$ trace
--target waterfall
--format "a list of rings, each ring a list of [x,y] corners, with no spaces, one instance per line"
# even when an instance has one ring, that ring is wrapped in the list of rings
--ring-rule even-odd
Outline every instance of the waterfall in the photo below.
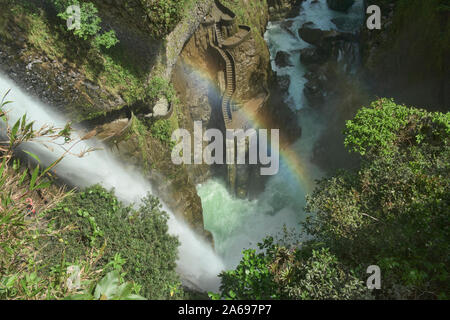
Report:
[[[79,187],[85,187],[95,184],[100,184],[108,189],[114,188],[118,198],[127,203],[136,203],[152,190],[150,183],[140,174],[131,168],[128,168],[104,148],[102,150],[91,152],[80,158],[69,154],[57,166],[54,171],[57,176]],[[221,259],[216,255],[211,246],[198,238],[185,223],[175,218],[167,206],[163,204],[163,208],[170,216],[168,223],[170,233],[179,237],[180,242],[178,263],[177,270],[181,276],[184,283],[200,289],[217,291],[220,282],[217,275],[225,268]],[[44,104],[39,102],[37,98],[28,95],[6,76],[0,73],[0,92],[2,96],[11,88],[11,92],[6,99],[14,102],[5,106],[11,123],[13,123],[26,113],[28,121],[35,121],[34,129],[44,125],[52,125],[62,128],[68,121],[62,116]],[[36,154],[46,166],[62,156],[63,151],[55,147],[53,152],[38,143],[27,143],[21,147]],[[79,152],[88,148],[101,146],[98,142],[82,141],[74,147],[73,152]]]

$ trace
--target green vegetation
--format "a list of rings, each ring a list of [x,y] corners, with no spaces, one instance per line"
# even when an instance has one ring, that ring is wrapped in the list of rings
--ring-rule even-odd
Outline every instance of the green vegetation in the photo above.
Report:
[[[0,299],[145,299],[174,299],[183,296],[178,277],[175,271],[178,241],[175,237],[169,235],[167,223],[168,215],[162,211],[158,199],[151,196],[145,197],[139,207],[124,206],[113,194],[98,186],[92,187],[80,192],[67,192],[52,185],[50,172],[73,148],[78,142],[70,140],[70,125],[62,129],[43,127],[37,130],[24,116],[7,129],[8,140],[0,143]],[[50,145],[62,136],[66,144],[71,143],[63,155],[46,169],[41,171],[39,165],[29,172],[12,156],[19,146],[28,141]],[[8,101],[3,100],[0,104],[0,119],[8,126],[7,115],[2,110]],[[40,162],[38,157],[30,152],[24,151],[31,157]],[[85,150],[80,156],[93,150]]]
[[[23,51],[23,57],[47,57],[57,65],[63,64],[67,65],[78,74],[83,81],[74,83],[74,88],[82,92],[86,90],[81,83],[85,80],[98,87],[99,100],[93,100],[92,97],[81,94],[74,99],[72,95],[66,98],[70,101],[67,106],[71,119],[77,122],[88,119],[92,119],[105,112],[103,101],[123,99],[123,104],[115,107],[119,108],[125,105],[132,105],[137,102],[143,102],[149,106],[164,94],[170,102],[176,102],[176,94],[169,82],[161,77],[155,76],[148,81],[148,77],[152,63],[150,58],[118,41],[114,30],[103,30],[99,10],[111,10],[106,4],[95,1],[67,0],[47,0],[56,10],[50,10],[49,7],[21,0],[15,0],[7,3],[9,10],[0,12],[0,43],[4,39],[9,43],[13,42],[19,36],[25,38],[27,46]],[[65,11],[70,4],[80,4],[81,10],[81,29],[68,30],[65,20],[70,16]],[[155,5],[165,7],[165,3],[178,8],[183,1],[159,1]],[[163,43],[159,40],[155,40],[149,44],[149,50],[161,50],[156,48]],[[54,79],[50,78],[49,82],[56,91],[58,86],[53,83]],[[8,28],[10,24],[18,27],[13,32]],[[134,13],[141,17],[141,12]],[[154,27],[159,32],[163,29]],[[149,52],[155,54],[160,52]]]
[[[86,90],[83,86],[83,81],[87,81],[98,87],[99,101],[85,95],[67,96],[69,102],[66,107],[71,119],[77,122],[91,118],[106,110],[102,104],[103,100],[123,98],[124,104],[130,105],[145,98],[145,85],[149,69],[146,60],[136,56],[138,54],[121,43],[115,43],[112,30],[98,32],[96,36],[89,36],[95,28],[91,28],[86,31],[81,30],[83,37],[74,34],[77,30],[69,31],[62,19],[56,16],[57,12],[38,6],[38,4],[20,0],[15,0],[6,4],[10,10],[0,11],[0,43],[4,39],[6,48],[19,37],[23,37],[27,45],[19,59],[26,59],[33,57],[45,57],[52,61],[52,67],[57,67],[63,64],[78,75],[81,81],[74,82],[74,88],[82,92]],[[58,90],[52,74],[47,80],[54,90]],[[11,25],[16,27],[12,30],[7,27]],[[94,20],[94,26],[98,20]]]
[[[171,137],[173,130],[170,120],[166,119],[162,119],[155,122],[154,122],[150,129],[151,135],[170,147],[171,150],[174,146],[175,142],[171,140]]]
[[[151,78],[147,87],[146,95],[148,99],[150,99],[152,103],[156,103],[157,99],[163,96],[166,97],[169,103],[178,103],[175,90],[170,82],[163,78],[158,76],[155,76]]]
[[[128,207],[119,202],[112,192],[107,191],[98,185],[74,194],[59,203],[53,210],[48,212],[47,217],[52,220],[51,226],[56,229],[61,229],[69,225],[77,226],[61,235],[62,242],[58,239],[51,239],[43,253],[45,260],[55,263],[63,258],[72,264],[88,255],[91,250],[101,250],[103,255],[99,262],[105,264],[114,259],[117,255],[126,260],[123,270],[125,279],[136,281],[142,286],[141,294],[150,299],[171,299],[180,286],[178,277],[175,271],[178,241],[175,237],[168,235],[167,219],[168,215],[162,211],[158,199],[151,196],[144,198],[138,209]]]
[[[186,0],[138,0],[141,6],[146,15],[147,24],[150,31],[152,35],[156,38],[161,38],[170,33],[183,16],[185,6],[188,1]]]
[[[100,22],[101,24],[101,19],[98,15],[98,9],[92,2],[82,2],[79,0],[51,0],[59,12],[57,16],[66,21],[70,18],[73,13],[69,14],[66,9],[75,4],[80,7],[80,21],[79,28],[73,28],[74,35],[84,40],[87,40],[97,47],[103,46],[108,49],[119,42],[113,29],[107,32],[100,33],[101,29]]]
[[[371,292],[376,298],[447,299],[450,293],[449,257],[450,245],[450,199],[448,191],[450,187],[450,113],[433,113],[396,104],[391,100],[381,99],[359,110],[355,118],[347,123],[345,145],[361,155],[361,166],[356,172],[340,171],[331,177],[320,180],[313,194],[308,199],[307,210],[310,214],[303,224],[307,237],[298,237],[295,244],[266,239],[260,246],[261,253],[250,250],[245,252],[242,261],[236,269],[223,273],[221,293],[211,297],[258,299],[277,298],[300,299],[333,299],[368,298],[370,293],[362,284],[367,277],[366,270],[369,265],[379,265],[382,273],[382,288]],[[312,240],[300,241],[312,237]]]
[[[146,300],[142,296],[132,293],[137,290],[135,290],[132,283],[122,283],[122,281],[119,272],[116,270],[110,272],[103,277],[92,289],[83,294],[78,294],[70,296],[65,299],[69,300]]]
[[[450,223],[449,219],[450,205],[450,114],[434,113],[397,104],[392,100],[380,99],[361,109],[345,127],[345,146],[361,160],[359,168],[353,171],[340,171],[317,182],[317,188],[308,198],[303,234],[264,239],[257,250],[245,250],[238,266],[221,274],[222,284],[219,293],[209,293],[211,299],[450,299]],[[50,145],[62,137],[66,144],[71,142],[71,127],[35,129],[25,116],[9,127],[3,107],[9,103],[3,99],[0,104],[0,119],[6,124],[7,139],[0,142],[0,299],[177,299],[185,296],[176,270],[178,239],[168,234],[168,215],[163,211],[158,199],[149,195],[137,204],[124,204],[111,191],[99,186],[68,192],[54,186],[51,171],[72,149],[68,150],[47,169],[42,169],[39,157],[27,151],[23,151],[39,164],[30,168],[22,165],[15,152],[26,142],[46,141]],[[59,85],[53,76],[63,69],[73,71],[73,85],[81,94],[68,107],[72,120],[92,119],[108,112],[102,102],[106,101],[120,109],[124,105],[142,104],[144,110],[165,96],[175,112],[169,119],[139,120],[133,114],[131,126],[124,139],[129,139],[129,155],[146,169],[150,166],[167,179],[167,185],[187,203],[196,196],[185,168],[170,163],[171,135],[178,125],[176,93],[171,83],[163,78],[164,40],[196,0],[146,0],[120,1],[121,8],[110,8],[104,16],[100,10],[109,6],[98,0],[53,0],[34,2],[22,0],[0,1],[8,10],[0,10],[0,43],[10,50],[20,48],[17,65],[46,57],[33,68],[56,68],[47,74],[49,92]],[[381,60],[394,65],[393,70],[403,70],[414,65],[416,77],[431,75],[444,78],[450,36],[448,18],[449,7],[445,0],[379,0],[384,5],[397,4],[390,33],[374,66]],[[267,21],[267,1],[221,0],[224,4],[236,13],[238,23],[251,26],[262,68],[269,65],[269,55],[262,34]],[[379,265],[382,273],[382,289],[370,291],[366,287],[368,265]],[[76,4],[81,8],[81,28],[68,30],[64,23],[70,18],[66,7]],[[123,11],[113,30],[104,29],[108,16],[116,10]],[[123,34],[135,36],[142,41],[134,47],[122,43],[135,41]],[[414,53],[387,59],[389,51]],[[202,209],[186,207],[186,218]],[[123,21],[130,23],[122,31],[118,29]],[[410,79],[408,72],[398,72]]]
[[[253,300],[282,299],[304,300],[319,299],[367,299],[372,298],[364,284],[354,273],[340,263],[335,255],[330,253],[328,248],[312,248],[308,245],[301,248],[292,245],[288,245],[275,242],[273,238],[269,237],[262,243],[258,244],[260,252],[258,253],[254,250],[245,250],[241,261],[235,270],[224,271],[220,276],[222,281],[220,294],[210,293],[211,299],[249,299]]]

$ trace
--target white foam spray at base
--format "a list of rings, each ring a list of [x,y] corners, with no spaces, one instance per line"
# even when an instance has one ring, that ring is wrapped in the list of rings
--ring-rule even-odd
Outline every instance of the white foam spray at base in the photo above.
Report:
[[[100,184],[108,189],[114,188],[118,198],[126,203],[138,202],[152,190],[150,183],[141,175],[131,168],[127,168],[105,149],[89,153],[81,158],[68,154],[57,166],[54,172],[60,177],[79,187],[85,187],[95,184]],[[170,233],[179,237],[180,242],[178,264],[177,270],[186,284],[205,290],[217,291],[220,282],[217,275],[225,268],[222,261],[215,253],[209,244],[198,238],[188,226],[174,217],[170,210],[163,203],[163,207],[170,217],[168,223]],[[46,124],[62,128],[68,121],[56,112],[51,111],[49,107],[41,103],[35,98],[30,97],[13,82],[0,72],[0,95],[3,96],[10,88],[11,92],[6,99],[14,102],[4,107],[8,110],[9,123],[13,123],[26,113],[28,121],[35,121],[34,129]],[[57,159],[63,154],[63,150],[55,147],[53,152],[38,143],[27,143],[23,148],[36,154],[44,164],[49,164]],[[88,141],[82,141],[71,150],[76,153],[91,147]]]

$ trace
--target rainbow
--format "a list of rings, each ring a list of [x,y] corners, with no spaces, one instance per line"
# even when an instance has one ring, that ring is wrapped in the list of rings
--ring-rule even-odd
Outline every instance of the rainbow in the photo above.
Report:
[[[315,181],[309,173],[309,169],[305,166],[305,162],[293,148],[292,145],[280,147],[280,167],[284,165],[289,171],[298,183],[304,188],[306,193],[312,193],[315,186]],[[222,96],[220,90],[215,81],[207,70],[186,61],[183,62],[183,67],[187,69],[198,77],[208,82],[215,90],[218,96]],[[248,122],[252,124],[255,129],[259,128],[263,128],[262,121],[256,117],[256,115],[242,108],[240,110],[240,114],[244,116]],[[239,101],[234,100],[233,103],[239,103]]]

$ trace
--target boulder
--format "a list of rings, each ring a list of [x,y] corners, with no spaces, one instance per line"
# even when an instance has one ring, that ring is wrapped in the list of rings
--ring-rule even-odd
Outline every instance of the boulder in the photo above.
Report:
[[[277,76],[278,81],[278,85],[282,92],[288,92],[290,85],[290,77],[287,75],[280,75],[282,76]]]
[[[327,0],[328,7],[333,10],[337,11],[346,12],[355,2],[355,0]]]
[[[357,35],[347,32],[342,32],[335,30],[322,30],[317,28],[313,28],[303,25],[298,31],[299,35],[304,41],[317,46],[323,46],[325,42],[329,42],[338,40],[351,41],[355,42],[358,41]]]
[[[276,55],[275,60],[276,65],[281,68],[287,67],[292,65],[290,62],[290,54],[286,52],[282,51],[278,51]]]
[[[321,107],[324,103],[330,89],[330,84],[333,80],[332,75],[327,65],[320,67],[315,67],[304,76],[308,81],[305,85],[304,89],[304,93],[311,107]]]
[[[160,98],[153,108],[153,117],[163,117],[167,115],[169,111],[170,106],[168,101],[167,98],[163,97],[161,98]]]
[[[320,106],[323,104],[325,97],[324,93],[320,85],[317,81],[309,81],[305,84],[304,91],[305,97],[306,97],[310,105],[314,107],[316,106]]]
[[[293,36],[294,37],[296,37],[295,31],[292,30],[292,25],[293,27],[294,21],[292,20],[284,20],[286,21],[281,22],[280,26],[287,32]]]
[[[308,43],[318,46],[322,41],[322,40],[327,32],[330,32],[316,28],[313,28],[308,25],[303,25],[298,31],[299,35],[301,39]]]
[[[300,59],[301,63],[305,65],[320,64],[324,63],[327,59],[328,59],[329,55],[327,52],[316,47],[311,47],[300,50]]]

